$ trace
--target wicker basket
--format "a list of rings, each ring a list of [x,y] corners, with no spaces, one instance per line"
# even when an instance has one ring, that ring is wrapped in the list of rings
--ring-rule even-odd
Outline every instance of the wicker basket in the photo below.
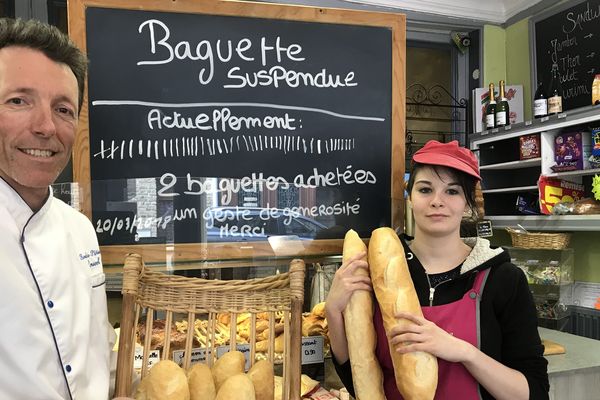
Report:
[[[269,313],[269,332],[275,332],[273,315],[283,313],[284,325],[283,377],[284,399],[300,400],[301,350],[301,324],[304,295],[304,281],[305,265],[302,260],[291,260],[289,272],[261,279],[221,281],[169,275],[147,269],[142,262],[142,257],[136,254],[126,256],[123,275],[123,295],[122,316],[116,376],[115,396],[132,396],[132,377],[137,324],[142,311],[146,310],[144,335],[145,339],[141,373],[142,379],[148,372],[147,364],[150,351],[154,311],[164,311],[166,315],[165,326],[172,327],[174,313],[187,315],[187,326],[194,326],[197,317],[207,319],[206,347],[210,349],[206,361],[209,366],[215,361],[215,332],[218,314],[229,314],[232,321],[236,321],[240,312],[251,313],[250,361],[254,364],[256,348],[254,331],[257,313]],[[191,366],[190,356],[194,341],[194,329],[187,329],[182,366],[186,369]],[[165,328],[161,359],[169,358],[170,334],[171,330]],[[267,358],[274,364],[275,333],[269,336]],[[236,327],[233,322],[229,347],[236,350]]]
[[[570,233],[541,233],[537,232],[535,233],[529,232],[525,233],[508,227],[507,230],[511,237],[513,247],[532,249],[554,249],[558,250],[567,248],[570,240]]]

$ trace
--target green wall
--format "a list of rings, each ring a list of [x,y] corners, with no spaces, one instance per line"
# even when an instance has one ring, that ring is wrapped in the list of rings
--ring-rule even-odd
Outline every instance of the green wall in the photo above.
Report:
[[[529,42],[529,20],[525,19],[506,28],[506,71],[508,84],[522,84],[524,91],[524,120],[532,120],[532,91],[531,78]]]
[[[483,80],[485,87],[490,82],[497,83],[501,79],[506,79],[508,84],[523,84],[524,88],[525,121],[532,118],[531,98],[532,98],[531,72],[529,44],[529,19],[524,19],[503,29],[497,26],[485,25],[483,32]],[[576,232],[572,234],[570,247],[575,250],[575,264],[574,279],[579,281],[600,283],[600,225],[597,232]],[[497,229],[491,242],[498,245],[510,245],[510,236],[502,229]]]
[[[483,86],[487,87],[491,81],[497,86],[500,80],[507,80],[506,55],[506,31],[501,27],[489,25],[485,25],[483,31]]]
[[[491,81],[497,86],[499,81],[504,79],[508,85],[513,84],[522,84],[524,89],[524,117],[526,121],[532,118],[531,97],[531,90],[529,39],[529,30],[528,19],[524,19],[504,29],[498,26],[486,25],[483,30],[483,84],[486,88]]]

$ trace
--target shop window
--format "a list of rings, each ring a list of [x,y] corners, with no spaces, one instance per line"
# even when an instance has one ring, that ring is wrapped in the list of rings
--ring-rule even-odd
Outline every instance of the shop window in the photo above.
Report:
[[[67,5],[67,0],[47,0],[48,21],[49,23],[58,27],[62,32],[68,33]]]
[[[15,17],[15,13],[14,0],[0,0],[0,17]]]

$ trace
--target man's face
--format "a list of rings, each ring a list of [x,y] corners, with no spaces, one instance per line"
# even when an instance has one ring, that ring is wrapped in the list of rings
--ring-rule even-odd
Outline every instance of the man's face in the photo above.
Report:
[[[67,65],[54,62],[39,51],[23,47],[12,46],[0,49],[0,176],[4,179],[24,198],[35,196],[47,196],[47,186],[54,182],[69,160],[78,122],[78,88],[75,76]]]

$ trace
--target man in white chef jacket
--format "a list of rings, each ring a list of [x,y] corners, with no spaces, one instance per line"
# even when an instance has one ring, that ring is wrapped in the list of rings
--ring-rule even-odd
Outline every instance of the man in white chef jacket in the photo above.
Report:
[[[0,19],[0,298],[2,302],[0,309],[0,399],[57,399],[106,400],[109,395],[109,363],[114,333],[108,321],[104,277],[98,244],[93,227],[87,218],[53,196],[50,187],[69,160],[77,129],[79,112],[82,102],[87,59],[59,29],[37,21]]]

